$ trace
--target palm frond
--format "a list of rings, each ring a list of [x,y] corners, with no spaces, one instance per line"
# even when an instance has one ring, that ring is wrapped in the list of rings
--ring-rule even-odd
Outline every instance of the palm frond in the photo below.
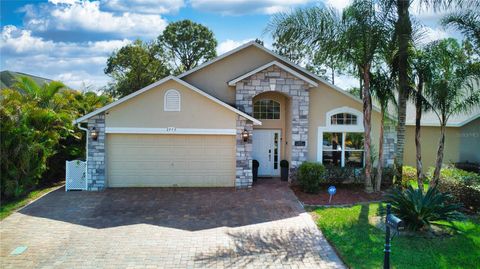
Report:
[[[453,27],[457,29],[468,38],[475,42],[477,50],[480,50],[480,11],[475,9],[465,10],[452,13],[443,18],[441,22],[444,26],[448,26]]]

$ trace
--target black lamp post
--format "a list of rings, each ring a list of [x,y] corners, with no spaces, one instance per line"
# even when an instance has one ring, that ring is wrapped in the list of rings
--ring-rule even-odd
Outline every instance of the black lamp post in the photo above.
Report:
[[[399,218],[392,214],[391,213],[391,205],[389,202],[386,207],[386,218],[385,222],[386,230],[385,238],[384,259],[384,269],[390,269],[390,258],[391,246],[390,242],[392,238],[390,233],[392,228],[395,232],[395,234],[399,232],[404,226],[404,222]]]

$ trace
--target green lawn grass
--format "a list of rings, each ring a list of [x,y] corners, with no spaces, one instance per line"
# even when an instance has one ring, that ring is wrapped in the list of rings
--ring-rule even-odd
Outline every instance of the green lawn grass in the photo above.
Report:
[[[3,203],[3,201],[0,205],[0,220],[2,220],[7,217],[15,211],[31,202],[32,201],[49,192],[63,184],[64,183],[60,183],[53,186],[43,187],[45,188],[40,188],[31,192],[26,196],[16,200]]]
[[[381,268],[383,264],[383,253],[385,233],[368,223],[368,216],[374,216],[384,209],[382,204],[377,203],[368,205],[360,205],[342,208],[317,208],[312,212],[316,217],[316,222],[330,243],[334,246],[341,257],[350,268]],[[457,234],[447,237],[428,238],[416,236],[407,236],[395,237],[392,242],[391,264],[393,268],[480,268],[480,219],[476,217],[464,222],[455,222],[454,225],[460,230]]]

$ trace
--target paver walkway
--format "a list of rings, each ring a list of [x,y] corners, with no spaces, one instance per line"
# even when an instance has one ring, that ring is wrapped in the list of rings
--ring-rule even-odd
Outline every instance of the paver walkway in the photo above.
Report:
[[[0,222],[0,268],[344,268],[343,264],[318,230],[310,216],[306,213],[285,183],[272,179],[262,179],[250,190],[236,190],[228,188],[206,188],[172,189],[150,188],[109,189],[103,192],[65,192],[61,189],[53,192]],[[22,254],[12,255],[11,251],[20,246],[28,247]]]

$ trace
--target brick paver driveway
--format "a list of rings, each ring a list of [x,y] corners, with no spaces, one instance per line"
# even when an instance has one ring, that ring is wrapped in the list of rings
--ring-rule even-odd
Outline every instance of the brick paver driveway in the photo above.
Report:
[[[125,189],[109,189],[103,192],[65,192],[60,189],[49,194],[27,207],[0,222],[0,268],[7,268],[292,268],[343,268],[343,265],[285,183],[265,179],[250,190],[241,190],[214,188],[166,189],[157,188]],[[22,254],[12,256],[11,251],[20,246],[28,247]]]

